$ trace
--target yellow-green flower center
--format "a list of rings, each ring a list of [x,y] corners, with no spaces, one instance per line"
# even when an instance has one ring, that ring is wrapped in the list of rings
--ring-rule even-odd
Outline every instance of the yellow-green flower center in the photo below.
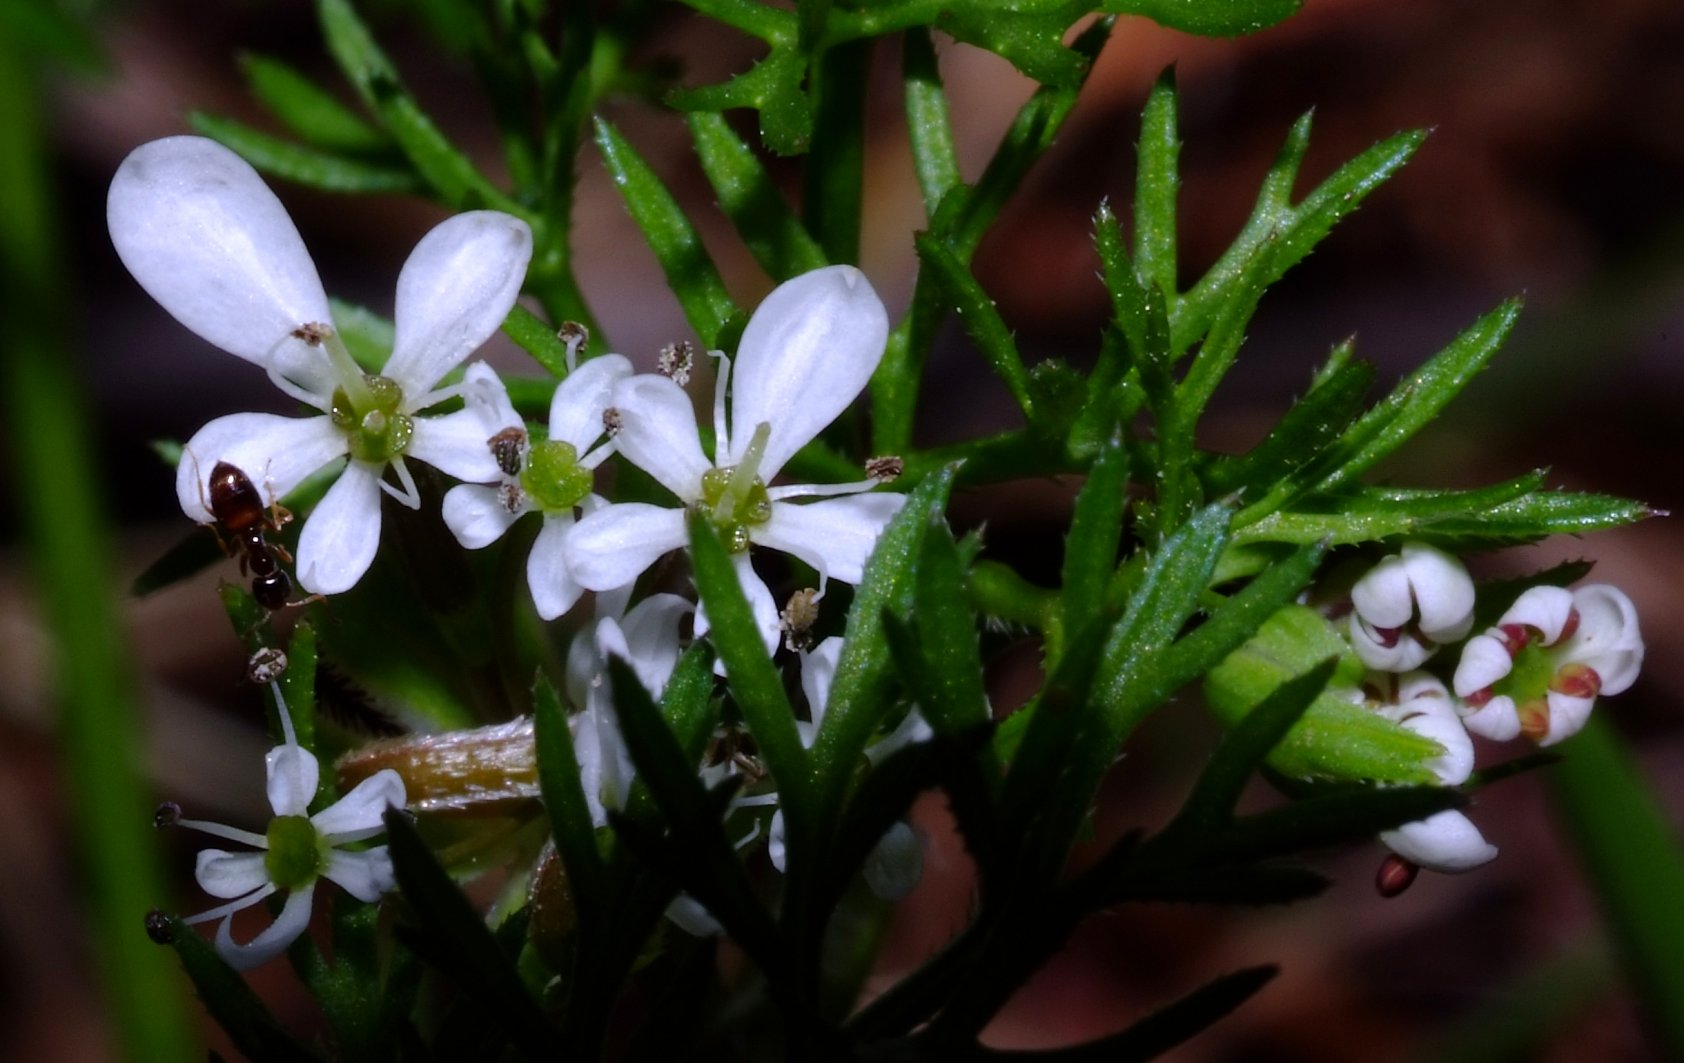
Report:
[[[771,515],[771,504],[765,485],[758,476],[751,476],[742,490],[732,494],[734,474],[741,466],[710,469],[702,477],[702,495],[699,507],[714,527],[729,550],[736,553],[746,550],[750,542],[750,526],[765,524]]]
[[[576,449],[567,442],[551,440],[532,444],[527,464],[519,477],[522,490],[545,513],[569,512],[589,495],[593,484],[592,473],[579,465]]]
[[[365,395],[356,397],[350,396],[345,388],[336,389],[332,397],[329,413],[334,425],[346,433],[353,459],[377,463],[389,462],[404,452],[412,439],[414,427],[413,419],[401,411],[404,399],[402,388],[395,381],[379,375],[364,374]]]
[[[313,882],[325,868],[328,854],[326,842],[307,817],[300,815],[275,817],[267,832],[268,850],[264,857],[265,868],[271,882],[281,889],[290,890],[303,888]]]

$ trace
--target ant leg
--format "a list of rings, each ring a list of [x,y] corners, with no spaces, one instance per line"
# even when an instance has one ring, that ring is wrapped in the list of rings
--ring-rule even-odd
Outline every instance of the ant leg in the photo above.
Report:
[[[220,526],[207,497],[205,483],[197,457],[190,447],[183,447],[184,456],[191,460],[195,485],[201,507],[208,513],[212,514],[212,520],[199,525],[210,530],[217,543],[220,550],[228,557],[240,556],[242,576],[245,572],[244,559],[236,548],[223,537]]]

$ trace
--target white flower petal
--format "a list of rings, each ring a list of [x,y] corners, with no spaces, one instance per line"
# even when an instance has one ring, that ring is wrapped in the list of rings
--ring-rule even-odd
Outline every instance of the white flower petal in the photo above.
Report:
[[[306,521],[300,534],[297,557],[297,576],[299,584],[312,594],[338,594],[354,586],[372,563],[379,542],[381,493],[379,483],[382,467],[352,460]]]
[[[701,451],[694,411],[689,396],[671,379],[654,375],[636,375],[621,380],[613,391],[613,405],[619,410],[621,427],[614,439],[617,452],[646,472],[687,504],[699,500],[703,475],[713,468]]]
[[[260,889],[269,882],[264,852],[231,853],[216,849],[207,849],[199,852],[196,859],[195,879],[205,892],[219,898],[235,898]]]
[[[419,401],[445,374],[463,361],[501,326],[518,296],[532,251],[532,234],[524,221],[496,211],[474,211],[451,217],[430,231],[416,246],[399,275],[394,312],[394,350],[382,373],[400,384],[409,402]]]
[[[405,786],[401,776],[394,769],[383,769],[364,779],[330,806],[313,816],[311,822],[331,846],[365,839],[384,832],[383,816],[388,808],[402,809],[406,802]]]
[[[227,462],[244,471],[268,505],[289,493],[308,476],[347,452],[347,440],[327,416],[296,418],[260,413],[238,413],[217,418],[203,426],[186,444],[177,469],[176,489],[183,512],[198,523],[212,522],[208,482],[218,462]]]
[[[1634,650],[1618,653],[1604,653],[1597,656],[1593,665],[1601,681],[1600,693],[1605,696],[1617,695],[1630,688],[1640,672],[1644,657],[1644,647],[1640,646]]]
[[[805,503],[771,502],[771,518],[764,524],[750,527],[750,541],[796,556],[830,578],[857,585],[863,574],[863,567],[887,524],[904,505],[907,496],[889,493],[870,493]]]
[[[769,825],[767,840],[767,851],[771,864],[781,873],[786,871],[786,850],[783,812],[780,808],[774,812]]]
[[[462,397],[466,408],[474,412],[481,424],[484,438],[488,440],[499,432],[509,428],[524,428],[524,423],[513,407],[505,386],[495,371],[484,361],[474,361],[464,372]]]
[[[1407,672],[1418,668],[1434,653],[1406,629],[1387,629],[1392,632],[1390,644],[1357,613],[1353,612],[1349,617],[1348,636],[1354,652],[1369,669],[1388,672]]]
[[[291,335],[300,325],[332,322],[327,300],[312,262],[288,214],[254,169],[226,147],[202,137],[180,136],[153,141],[134,150],[117,169],[108,195],[108,225],[115,249],[140,286],[184,326],[212,344],[243,359],[271,368],[316,394],[331,396],[334,378],[324,352]]]
[[[467,483],[484,483],[499,480],[502,474],[489,444],[490,436],[485,433],[481,416],[474,410],[464,409],[452,413],[436,416],[416,416],[413,422],[413,434],[404,455],[428,464],[454,478]]]
[[[1484,839],[1471,820],[1457,810],[1445,810],[1425,819],[1382,833],[1381,840],[1392,851],[1421,867],[1440,872],[1462,872],[1483,865],[1496,857],[1498,850]]]
[[[844,642],[841,636],[832,636],[823,640],[810,651],[801,655],[800,683],[807,702],[814,733],[819,728],[828,705],[828,698]],[[810,744],[810,737],[805,744]]]
[[[626,659],[631,663],[641,682],[653,697],[659,698],[680,656],[679,626],[684,618],[692,613],[694,607],[686,600],[674,594],[655,594],[645,599],[627,613],[618,625],[623,635]]]
[[[903,820],[891,826],[872,849],[862,868],[862,875],[873,894],[885,901],[898,901],[912,891],[921,877],[923,866],[922,846],[916,831]]]
[[[758,423],[771,424],[770,436],[759,471],[768,483],[792,455],[832,422],[865,387],[883,355],[889,327],[886,310],[864,274],[852,266],[838,265],[807,272],[776,287],[754,312],[743,333],[732,372],[731,440],[725,464],[739,463]]]
[[[572,514],[558,513],[544,515],[542,526],[529,555],[527,569],[528,585],[539,617],[545,620],[554,620],[572,609],[585,590],[573,576],[567,565],[565,548],[567,540],[576,525]]]
[[[317,790],[319,779],[318,761],[310,752],[297,745],[281,745],[271,749],[266,756],[267,794],[272,809],[276,816],[291,816],[304,815]]]
[[[1559,641],[1573,607],[1573,594],[1564,588],[1549,586],[1535,586],[1523,592],[1498,621],[1498,626],[1518,624],[1534,628],[1542,632],[1542,643],[1548,647]]]
[[[1507,675],[1513,669],[1513,661],[1503,641],[1495,635],[1488,633],[1471,638],[1464,647],[1453,678],[1452,687],[1458,697],[1467,697],[1490,686]]]
[[[910,745],[930,740],[933,736],[933,730],[915,705],[891,733],[869,746],[863,753],[873,763],[877,763]]]
[[[1459,639],[1466,635],[1472,624],[1475,595],[1474,585],[1465,567],[1459,559],[1445,551],[1423,543],[1410,542],[1403,545],[1402,556],[1409,573],[1420,629],[1428,638],[1441,643]]]
[[[395,887],[395,875],[392,863],[386,846],[379,846],[364,851],[350,852],[335,850],[330,852],[323,874],[358,900],[373,903]]]
[[[565,552],[568,569],[582,586],[597,591],[610,590],[632,582],[662,555],[687,543],[684,511],[638,503],[622,503],[605,507],[579,520],[567,538]]]
[[[463,484],[446,491],[442,504],[442,515],[446,524],[462,546],[468,549],[480,549],[497,540],[527,511],[523,508],[513,513],[504,505],[498,488],[474,484]]]
[[[607,825],[607,811],[602,799],[605,757],[598,735],[599,715],[586,711],[575,714],[570,720],[570,728],[575,749],[581,786],[594,826],[600,828]],[[575,654],[570,652],[570,678]],[[580,647],[582,639],[575,639],[574,647]],[[589,656],[588,647],[584,655]]]
[[[1352,604],[1356,614],[1375,627],[1393,629],[1402,627],[1413,618],[1415,608],[1408,568],[1402,555],[1389,555],[1353,585],[1351,592]]]
[[[702,905],[687,893],[679,893],[666,908],[666,917],[685,932],[697,937],[708,937],[717,936],[723,933],[723,928]]]
[[[1573,589],[1572,596],[1580,617],[1579,627],[1561,647],[1561,656],[1564,660],[1583,664],[1595,670],[1601,682],[1601,694],[1611,695],[1623,692],[1635,681],[1643,659],[1644,645],[1640,632],[1636,607],[1624,593],[1614,586],[1603,584],[1592,584]]]
[[[1458,785],[1467,780],[1472,773],[1475,757],[1473,746],[1463,722],[1443,701],[1433,698],[1422,698],[1399,705],[1401,725],[1412,732],[1436,742],[1445,750],[1430,766],[1439,782],[1446,785]]]
[[[580,456],[604,434],[603,411],[612,404],[616,385],[634,374],[630,361],[619,354],[605,354],[582,364],[560,383],[552,397],[548,426],[551,439],[571,444]]]
[[[1516,705],[1511,697],[1499,695],[1494,697],[1483,706],[1472,710],[1463,716],[1463,724],[1469,732],[1496,741],[1510,741],[1520,734],[1521,726]]]
[[[1548,733],[1536,743],[1541,747],[1555,744],[1579,732],[1588,721],[1596,698],[1570,695],[1550,690],[1547,694],[1548,714]]]
[[[282,954],[308,927],[311,914],[313,890],[312,886],[292,891],[280,914],[272,924],[248,943],[241,945],[232,939],[230,920],[226,919],[219,925],[215,941],[216,950],[223,960],[236,970],[245,971],[262,965]]]

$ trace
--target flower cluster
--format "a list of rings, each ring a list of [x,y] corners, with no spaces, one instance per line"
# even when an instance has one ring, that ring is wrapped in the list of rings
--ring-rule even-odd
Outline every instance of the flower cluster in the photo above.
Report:
[[[1476,587],[1461,561],[1430,544],[1409,542],[1360,578],[1351,589],[1346,634],[1357,657],[1372,671],[1353,698],[1442,747],[1430,770],[1442,785],[1457,786],[1471,778],[1475,760],[1471,734],[1501,742],[1524,735],[1543,747],[1563,741],[1584,727],[1596,696],[1622,693],[1635,681],[1644,653],[1635,607],[1624,593],[1611,585],[1593,584],[1571,589],[1536,585],[1520,595],[1491,628],[1468,639],[1475,622]],[[1449,810],[1382,835],[1383,843],[1411,864],[1439,871],[1464,871],[1490,861],[1497,852],[1462,812]],[[1425,669],[1443,646],[1466,639],[1449,685]]]

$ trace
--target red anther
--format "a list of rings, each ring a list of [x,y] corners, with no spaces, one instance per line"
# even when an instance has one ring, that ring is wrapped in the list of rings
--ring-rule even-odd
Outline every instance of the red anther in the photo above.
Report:
[[[1399,641],[1403,632],[1403,628],[1372,628],[1376,642],[1381,646],[1388,649],[1394,647]]]
[[[1512,623],[1499,625],[1498,629],[1503,636],[1504,647],[1513,658],[1531,639],[1537,630],[1527,625]]]
[[[1390,854],[1380,863],[1375,880],[1375,887],[1381,897],[1389,899],[1400,895],[1410,887],[1418,875],[1420,868],[1411,862],[1395,854]]]
[[[1601,680],[1599,674],[1590,666],[1580,663],[1568,663],[1558,670],[1549,682],[1549,690],[1575,697],[1593,698],[1599,694],[1601,689]]]
[[[1489,703],[1494,696],[1494,691],[1490,686],[1474,692],[1463,699],[1465,703],[1474,708],[1480,708]]]
[[[1517,714],[1519,718],[1522,733],[1534,741],[1540,742],[1549,735],[1550,713],[1547,699],[1538,698],[1517,707]]]

